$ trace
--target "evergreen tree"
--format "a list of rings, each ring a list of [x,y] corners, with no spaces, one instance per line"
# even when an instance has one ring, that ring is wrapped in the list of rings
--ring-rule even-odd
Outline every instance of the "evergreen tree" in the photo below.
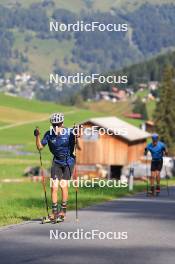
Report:
[[[140,113],[145,121],[146,120],[148,119],[147,109],[145,103],[143,102],[142,101],[140,97],[138,97],[135,102],[134,105],[133,112],[136,113]]]
[[[174,78],[175,74],[174,68],[170,66],[167,66],[164,71],[162,85],[161,83],[160,92],[160,100],[157,104],[154,115],[155,127],[156,130],[160,137],[160,139],[166,143],[169,149],[170,154],[174,154],[175,152],[175,83]]]

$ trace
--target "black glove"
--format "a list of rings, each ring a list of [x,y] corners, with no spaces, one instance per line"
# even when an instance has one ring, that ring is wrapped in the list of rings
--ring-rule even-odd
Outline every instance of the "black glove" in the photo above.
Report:
[[[148,152],[147,148],[145,148],[144,152],[144,156],[146,156]]]
[[[36,137],[40,135],[39,127],[38,129],[37,127],[34,131],[34,136]]]

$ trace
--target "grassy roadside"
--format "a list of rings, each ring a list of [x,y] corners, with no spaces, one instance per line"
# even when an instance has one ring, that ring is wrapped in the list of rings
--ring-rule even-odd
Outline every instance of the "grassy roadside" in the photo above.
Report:
[[[0,201],[1,199],[0,208],[1,213],[0,216],[0,226],[11,224],[19,223],[23,221],[40,218],[46,214],[45,212],[43,192],[42,188],[41,183],[22,183],[16,184],[12,183],[10,184],[4,183],[0,183]],[[81,208],[94,204],[118,198],[124,196],[133,194],[138,192],[145,191],[146,185],[145,183],[140,183],[140,182],[135,185],[134,191],[131,193],[128,192],[127,188],[115,188],[117,187],[109,188],[107,187],[101,188],[97,185],[93,188],[79,188],[78,195],[78,207]],[[75,206],[75,191],[73,187],[70,187],[69,198],[69,210],[74,210]],[[169,185],[175,185],[175,179],[169,181]],[[50,203],[50,196],[49,185],[48,187],[48,191],[49,205]],[[166,181],[162,180],[162,186],[166,186]]]

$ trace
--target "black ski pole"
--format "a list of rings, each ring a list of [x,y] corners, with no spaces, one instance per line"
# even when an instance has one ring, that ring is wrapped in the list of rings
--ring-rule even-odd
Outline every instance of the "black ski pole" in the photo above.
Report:
[[[76,188],[76,221],[78,221],[78,196],[77,185]]]
[[[148,158],[146,154],[146,172],[147,186],[147,198],[148,196],[149,187],[149,183],[148,170]]]
[[[76,181],[75,192],[75,197],[76,209],[75,207],[76,211],[76,221],[80,220],[78,218],[78,193],[77,178],[77,135],[75,135],[75,165],[74,176]],[[74,126],[75,128],[75,123]]]
[[[165,169],[165,170],[166,184],[168,196],[170,195],[169,188],[169,178],[168,177],[166,165],[164,165]]]
[[[38,150],[40,159],[40,168],[41,172],[42,182],[44,193],[45,199],[45,203],[47,215],[49,218],[49,212],[48,203],[47,194],[45,180],[44,174],[43,167],[42,159],[41,150]]]

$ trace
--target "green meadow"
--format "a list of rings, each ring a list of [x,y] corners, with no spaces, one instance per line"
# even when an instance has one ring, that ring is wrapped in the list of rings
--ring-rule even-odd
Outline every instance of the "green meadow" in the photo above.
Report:
[[[9,144],[15,145],[19,144],[23,145],[24,149],[31,152],[35,153],[35,140],[33,135],[33,131],[37,125],[40,128],[42,136],[45,131],[49,130],[50,126],[49,119],[51,113],[56,112],[63,112],[65,115],[65,125],[69,127],[73,127],[74,123],[78,123],[91,117],[98,116],[102,114],[89,110],[79,109],[74,107],[70,107],[52,103],[45,102],[41,102],[36,100],[29,100],[17,97],[8,96],[0,93],[0,108],[1,112],[0,117],[0,144],[10,145]]]

